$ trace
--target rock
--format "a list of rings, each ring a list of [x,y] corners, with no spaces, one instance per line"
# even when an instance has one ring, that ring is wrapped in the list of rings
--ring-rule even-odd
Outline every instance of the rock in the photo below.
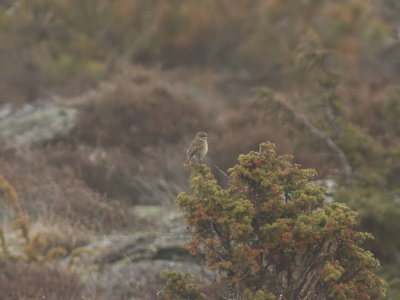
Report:
[[[198,264],[186,262],[177,262],[165,260],[152,260],[150,261],[142,261],[134,263],[118,264],[112,266],[106,269],[100,274],[92,273],[88,273],[81,279],[88,282],[87,287],[88,290],[95,290],[97,294],[101,294],[96,299],[132,299],[150,300],[157,299],[157,292],[162,289],[164,282],[160,274],[162,270],[170,270],[179,271],[184,273],[189,272],[192,274],[192,280],[198,284],[203,285],[208,285],[217,279],[217,274],[207,270]]]
[[[113,235],[104,237],[82,248],[79,255],[72,255],[60,262],[60,266],[78,274],[84,284],[88,294],[100,300],[107,299],[134,299],[149,300],[157,299],[157,291],[161,290],[165,281],[161,278],[160,271],[167,269],[183,272],[191,272],[193,281],[201,285],[208,286],[216,280],[217,276],[214,272],[208,271],[203,266],[205,262],[203,253],[196,256],[191,255],[184,244],[190,240],[191,234],[186,229],[184,218],[181,212],[172,207],[158,206],[138,206],[133,209],[136,217],[142,219],[148,225],[137,233],[122,235]]]
[[[152,224],[148,230],[128,235],[116,235],[105,237],[82,248],[82,253],[93,253],[90,255],[82,255],[82,257],[68,257],[61,264],[67,266],[75,265],[78,266],[95,264],[102,266],[114,264],[121,264],[146,260],[168,259],[166,260],[185,262],[198,262],[202,260],[202,255],[196,256],[191,255],[184,244],[190,241],[192,235],[187,230],[182,216],[179,212],[161,207],[153,206],[146,208],[144,206],[135,208],[135,214],[155,218],[158,216],[158,220]],[[161,209],[165,210],[164,213],[159,212],[156,216],[154,214]]]
[[[334,202],[334,196],[333,198],[334,193],[337,188],[337,184],[334,180],[330,179],[322,179],[320,180],[315,180],[314,182],[317,184],[322,186],[326,188],[325,192],[326,198],[325,197],[325,202],[329,204]]]
[[[72,108],[57,107],[51,104],[44,104],[35,106],[28,104],[21,107],[12,107],[8,105],[0,107],[0,146],[7,146],[28,147],[33,144],[48,141],[58,137],[66,135],[73,127],[77,118],[77,110]]]

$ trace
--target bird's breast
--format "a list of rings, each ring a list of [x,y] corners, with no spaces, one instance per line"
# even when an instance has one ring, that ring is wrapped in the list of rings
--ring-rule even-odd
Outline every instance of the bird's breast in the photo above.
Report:
[[[202,157],[203,157],[207,154],[208,150],[208,145],[207,141],[204,141],[204,146],[202,147],[201,156]]]

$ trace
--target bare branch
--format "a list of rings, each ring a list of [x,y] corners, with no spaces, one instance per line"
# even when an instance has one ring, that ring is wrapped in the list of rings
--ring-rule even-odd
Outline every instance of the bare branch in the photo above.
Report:
[[[342,163],[347,178],[349,178],[351,174],[352,170],[350,165],[342,149],[341,149],[335,144],[331,138],[313,126],[305,115],[295,113],[295,114],[297,118],[302,120],[305,126],[317,137],[325,141],[328,146],[337,154]]]
[[[270,101],[272,101],[279,106],[279,108],[283,110],[297,121],[302,123],[314,136],[324,141],[328,145],[330,149],[336,153],[340,160],[343,166],[343,170],[348,180],[352,172],[352,169],[347,159],[345,154],[341,148],[337,146],[333,140],[326,134],[318,129],[311,123],[306,115],[298,113],[286,102],[280,97],[271,93],[268,89],[266,91],[264,96]]]

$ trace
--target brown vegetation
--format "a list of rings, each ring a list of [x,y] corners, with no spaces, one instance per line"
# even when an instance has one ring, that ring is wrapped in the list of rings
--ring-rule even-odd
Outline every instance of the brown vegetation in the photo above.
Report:
[[[81,115],[77,125],[70,138],[75,142],[102,147],[123,146],[134,152],[142,152],[149,146],[162,146],[179,142],[182,137],[195,131],[204,124],[206,120],[203,108],[187,93],[167,80],[165,76],[159,72],[136,67],[136,68],[125,67],[119,69],[117,73],[108,80],[114,85],[112,89],[95,97],[89,97],[78,105]]]
[[[122,66],[106,81],[91,92],[79,97],[63,100],[63,104],[77,108],[79,112],[78,123],[70,135],[50,145],[45,149],[47,162],[56,167],[70,170],[75,177],[84,181],[90,188],[99,193],[131,205],[135,203],[152,203],[165,201],[159,197],[172,200],[187,181],[181,167],[186,151],[185,137],[189,136],[207,124],[209,119],[203,107],[180,86],[176,86],[168,80],[166,74],[158,71],[151,71],[140,67]]]
[[[82,285],[74,274],[59,271],[54,268],[50,268],[34,264],[29,264],[20,262],[14,263],[0,258],[0,266],[1,270],[0,279],[0,293],[2,299],[7,300],[49,299],[60,300],[71,300],[80,299],[84,291]]]
[[[46,163],[46,159],[41,152],[25,152],[13,150],[9,150],[1,154],[0,165],[4,175],[6,176],[18,192],[23,211],[28,212],[32,220],[42,219],[46,222],[51,223],[53,222],[72,225],[76,228],[82,230],[93,230],[106,232],[118,228],[123,228],[134,223],[130,217],[129,213],[117,202],[102,196],[89,189],[84,182],[74,177],[68,167],[60,168],[55,168]]]
[[[398,199],[400,167],[398,157],[400,94],[393,96],[392,83],[399,83],[399,6],[395,0],[374,1],[370,0],[332,1],[249,1],[169,1],[27,0],[5,0],[0,5],[0,105],[7,105],[0,112],[2,118],[11,107],[17,112],[26,104],[68,107],[78,111],[77,122],[69,134],[14,148],[2,146],[0,150],[0,172],[15,190],[20,204],[20,214],[8,206],[1,206],[0,253],[15,258],[14,248],[6,246],[27,244],[24,258],[52,264],[83,249],[91,241],[103,235],[133,233],[148,224],[134,215],[135,204],[172,205],[177,193],[188,190],[189,172],[182,167],[186,149],[196,132],[203,130],[209,134],[209,152],[204,160],[221,184],[227,183],[226,170],[237,163],[238,154],[257,149],[259,142],[273,141],[278,154],[293,153],[297,164],[317,169],[319,179],[336,178],[341,171],[337,158],[324,143],[302,134],[300,128],[288,126],[265,114],[264,108],[252,100],[257,93],[250,88],[265,86],[274,89],[287,100],[296,113],[307,115],[311,123],[329,133],[326,120],[315,116],[324,112],[317,102],[326,95],[319,88],[320,76],[312,75],[313,62],[299,69],[303,58],[316,61],[331,54],[336,57],[328,62],[345,75],[338,87],[345,109],[343,115],[359,129],[360,136],[354,138],[350,132],[340,141],[352,156],[350,161],[360,166],[365,162],[375,168],[387,160],[376,176],[361,167],[358,175],[371,177],[357,190],[350,186],[356,196],[354,204],[363,219],[363,230],[382,230],[377,239],[395,240],[396,214],[386,216]],[[20,237],[21,228],[12,229],[12,220],[29,215],[29,240]],[[389,261],[399,251],[378,243],[378,254]],[[379,195],[371,200],[372,208],[362,203],[377,190],[387,193],[386,204]],[[383,159],[374,159],[374,150],[390,148]],[[381,187],[368,190],[375,182],[384,182]],[[216,288],[206,286],[210,296]],[[369,222],[371,216],[380,222]]]

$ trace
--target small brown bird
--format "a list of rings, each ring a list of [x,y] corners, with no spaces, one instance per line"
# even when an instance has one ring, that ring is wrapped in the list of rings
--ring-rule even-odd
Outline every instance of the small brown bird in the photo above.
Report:
[[[187,152],[187,159],[186,163],[187,163],[193,158],[197,158],[200,163],[200,159],[204,157],[207,153],[208,149],[207,137],[207,133],[203,132],[198,132],[195,138],[192,142]]]

